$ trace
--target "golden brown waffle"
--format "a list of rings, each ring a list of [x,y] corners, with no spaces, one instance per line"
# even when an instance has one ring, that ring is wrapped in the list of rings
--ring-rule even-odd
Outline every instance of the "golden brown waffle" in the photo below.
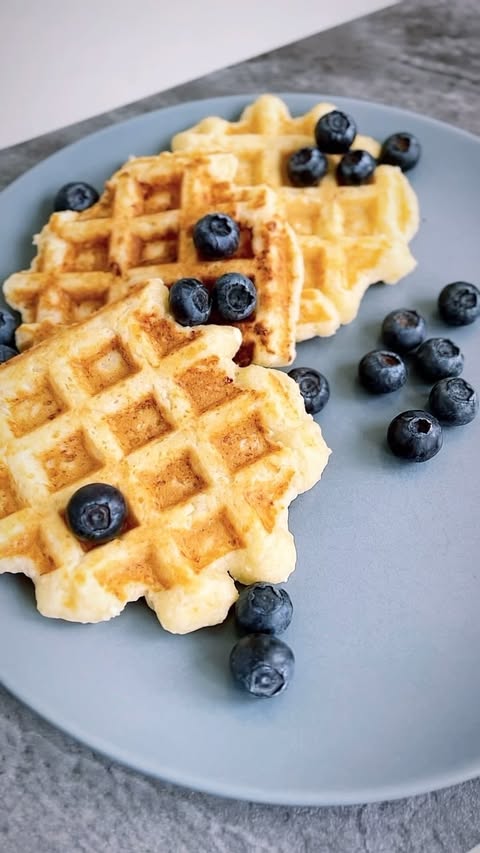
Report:
[[[242,339],[239,329],[211,325],[188,329],[177,326],[167,314],[168,292],[159,280],[152,280],[81,324],[68,328],[0,367],[0,572],[25,573],[35,582],[38,607],[44,615],[82,622],[96,622],[116,616],[128,602],[144,596],[166,630],[182,633],[222,621],[237,595],[232,577],[244,583],[261,580],[284,581],[295,567],[295,548],[288,526],[287,507],[293,498],[317,482],[330,454],[317,424],[306,412],[297,384],[284,373],[255,366],[240,368],[231,361]],[[80,544],[64,521],[65,506],[78,487],[90,482],[106,482],[119,488],[128,502],[128,520],[124,531],[113,541],[93,548]]]
[[[254,279],[258,293],[258,308],[253,318],[238,325],[243,334],[242,363],[254,362],[268,366],[290,364],[295,355],[295,334],[303,272],[301,252],[292,230],[279,215],[275,194],[266,187],[242,188],[232,183],[237,164],[234,156],[228,154],[192,156],[164,153],[158,156],[133,159],[111,178],[98,204],[81,213],[63,212],[53,214],[37,239],[38,252],[30,270],[14,274],[5,282],[4,291],[7,301],[22,314],[23,324],[17,332],[17,343],[22,350],[52,334],[58,327],[83,320],[104,305],[124,295],[131,283],[158,275],[169,285],[181,277],[196,277],[209,284],[226,272],[237,271]],[[208,262],[199,259],[192,240],[193,225],[204,214],[217,211],[227,213],[239,223],[241,236],[239,250],[229,259]]]
[[[398,168],[387,166],[377,168],[372,184],[355,187],[339,187],[333,173],[340,156],[329,156],[329,173],[316,188],[292,188],[287,177],[286,166],[289,156],[300,148],[314,144],[314,127],[320,117],[335,108],[332,104],[320,103],[304,115],[293,119],[282,100],[272,95],[264,95],[245,109],[239,121],[231,122],[215,117],[204,118],[199,124],[175,136],[172,141],[173,151],[225,151],[234,153],[240,162],[235,180],[242,186],[265,184],[276,190],[282,212],[299,237],[305,264],[305,273],[296,340],[334,333],[341,324],[350,322],[357,314],[363,294],[370,284],[379,281],[394,284],[416,266],[407,244],[418,230],[419,218],[417,198],[408,181]],[[380,150],[379,143],[372,138],[358,135],[352,147],[365,149],[377,158]]]

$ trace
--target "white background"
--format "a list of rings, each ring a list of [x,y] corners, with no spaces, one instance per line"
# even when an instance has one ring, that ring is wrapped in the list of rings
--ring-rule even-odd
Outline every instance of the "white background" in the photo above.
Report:
[[[10,0],[0,0],[0,149],[122,105],[295,40],[388,5],[390,0],[136,0]]]

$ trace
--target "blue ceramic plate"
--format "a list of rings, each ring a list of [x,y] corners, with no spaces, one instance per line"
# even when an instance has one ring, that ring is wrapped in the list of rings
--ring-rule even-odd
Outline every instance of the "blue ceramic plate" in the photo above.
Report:
[[[285,97],[294,113],[302,113],[324,97],[355,115],[361,132],[382,139],[395,130],[408,129],[420,137],[425,155],[410,177],[420,199],[422,223],[412,248],[419,262],[416,271],[396,287],[372,286],[364,300],[357,320],[330,339],[318,339],[299,345],[297,363],[321,369],[331,381],[331,401],[318,418],[333,454],[320,484],[293,504],[290,518],[298,549],[298,567],[288,586],[296,609],[286,637],[297,655],[296,677],[289,690],[275,700],[256,700],[237,691],[230,681],[227,662],[234,635],[231,624],[181,637],[165,634],[145,604],[133,604],[113,622],[85,627],[44,618],[36,612],[31,583],[16,576],[0,576],[0,677],[7,688],[50,721],[91,746],[142,771],[191,787],[231,797],[286,804],[340,804],[400,797],[455,783],[480,774],[480,528],[478,513],[480,502],[479,420],[471,425],[447,430],[442,452],[426,465],[402,464],[385,450],[385,432],[390,419],[401,410],[425,406],[429,388],[415,377],[397,394],[370,398],[356,385],[356,366],[363,353],[377,345],[381,319],[395,307],[414,307],[424,313],[431,335],[450,334],[465,352],[465,377],[480,388],[480,325],[447,330],[436,315],[436,296],[443,285],[459,278],[479,283],[480,140],[446,125],[386,106],[328,96],[293,94]],[[234,119],[253,96],[233,96],[181,104],[110,127],[61,150],[18,179],[0,195],[1,246],[0,276],[27,266],[32,255],[31,236],[47,218],[56,188],[69,180],[84,179],[98,186],[130,155],[151,154],[168,147],[172,135],[211,113]]]

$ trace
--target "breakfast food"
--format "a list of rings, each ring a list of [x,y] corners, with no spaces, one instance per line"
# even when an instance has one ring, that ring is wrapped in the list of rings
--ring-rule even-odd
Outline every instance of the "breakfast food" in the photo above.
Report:
[[[429,406],[431,410],[441,423],[451,426],[464,425],[470,423],[477,415],[479,408],[479,400],[475,390],[463,377],[448,377],[438,381],[431,390],[429,397]]]
[[[412,134],[408,132],[401,132],[390,135],[383,143],[380,154],[380,162],[390,165],[397,166],[403,171],[409,171],[417,164],[421,154],[421,147],[417,138]]]
[[[253,633],[242,637],[234,646],[230,655],[230,669],[236,683],[245,690],[255,696],[270,698],[283,692],[287,687],[293,675],[295,662],[294,654],[291,649],[284,641],[269,633]]]
[[[458,326],[469,325],[480,317],[480,290],[474,285],[470,283],[462,281],[456,281],[445,286],[440,293],[438,299],[438,307],[440,315],[444,322],[452,326]]]
[[[247,584],[257,581],[285,581],[295,566],[295,547],[287,525],[287,508],[294,496],[316,484],[330,455],[317,424],[306,414],[298,386],[284,373],[255,366],[240,368],[232,360],[242,340],[238,328],[211,325],[186,328],[176,324],[168,313],[168,289],[154,278],[82,323],[62,331],[0,368],[0,572],[24,573],[34,580],[39,610],[46,616],[91,623],[115,617],[128,602],[144,596],[166,630],[182,633],[222,621],[237,595],[233,578]],[[109,540],[97,545],[90,534],[102,527]]]
[[[419,410],[409,410],[401,413],[392,420],[387,430],[387,441],[393,454],[402,459],[418,463],[427,461],[435,456],[440,450],[443,444],[443,431],[436,417],[427,411]]]
[[[183,278],[195,279],[210,287],[223,275],[240,274],[252,281],[259,296],[257,309],[246,320],[234,321],[243,333],[243,347],[239,356],[242,364],[252,362],[269,366],[290,364],[295,356],[295,338],[303,270],[302,255],[293,231],[280,214],[275,193],[266,187],[243,188],[232,183],[237,167],[237,160],[232,154],[186,155],[166,153],[131,160],[111,178],[98,202],[82,212],[66,211],[54,213],[37,238],[38,252],[30,270],[14,274],[5,282],[4,290],[7,302],[22,313],[23,323],[17,331],[17,345],[24,349],[58,331],[58,327],[83,320],[104,305],[122,297],[136,283],[152,276],[160,276],[168,286]],[[224,229],[232,220],[238,235],[234,250],[225,252],[225,239],[213,259],[205,256],[205,248],[213,228]],[[194,234],[201,251],[195,246]]]
[[[421,344],[425,337],[426,329],[426,324],[424,318],[416,311],[412,309],[398,309],[389,313],[385,318],[382,324],[381,332],[384,343],[390,348],[399,353],[404,353],[409,352],[415,349]]]
[[[222,151],[234,153],[239,160],[235,179],[240,186],[267,185],[275,190],[282,213],[296,232],[304,260],[304,276],[297,333],[298,342],[317,335],[327,336],[335,333],[340,325],[352,321],[357,314],[363,295],[370,284],[380,281],[393,284],[412,270],[416,264],[408,246],[419,225],[418,203],[414,191],[400,169],[389,165],[378,165],[367,183],[357,186],[339,186],[335,172],[343,154],[353,145],[352,156],[340,171],[350,183],[361,173],[362,181],[380,152],[382,146],[372,138],[358,135],[352,118],[322,102],[304,115],[293,118],[280,98],[265,94],[246,108],[238,121],[231,122],[215,117],[206,118],[191,128],[173,137],[172,150],[192,153]],[[322,149],[321,156],[316,151],[314,142]],[[325,158],[330,168],[325,175]]]
[[[289,371],[288,375],[298,383],[304,402],[306,411],[310,414],[316,414],[323,410],[330,397],[330,387],[328,381],[324,375],[312,368],[302,367],[296,367]]]
[[[99,200],[99,195],[96,189],[86,182],[80,181],[66,183],[60,188],[55,197],[53,206],[55,211],[73,210],[79,212],[84,210],[92,206]]]
[[[381,350],[373,350],[364,355],[359,363],[358,374],[361,383],[370,393],[379,394],[389,393],[397,390],[405,384],[407,377],[406,365],[400,355],[393,351]]]
[[[434,382],[443,378],[450,376],[458,376],[462,373],[464,364],[464,356],[457,345],[447,338],[440,337],[426,339],[415,352],[415,363],[418,371],[425,380]]]
[[[290,624],[293,613],[293,607],[291,599],[286,590],[264,582],[260,582],[246,587],[241,592],[235,604],[235,621],[239,629],[246,632],[283,633]]]

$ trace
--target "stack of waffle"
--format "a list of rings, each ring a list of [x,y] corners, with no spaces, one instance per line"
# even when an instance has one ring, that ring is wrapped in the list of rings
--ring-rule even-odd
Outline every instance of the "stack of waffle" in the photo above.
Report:
[[[407,244],[419,226],[416,198],[407,180],[396,167],[378,166],[372,183],[359,187],[338,187],[332,174],[338,157],[330,157],[330,171],[318,187],[296,189],[285,178],[287,156],[312,142],[315,121],[332,107],[323,103],[301,118],[291,118],[281,100],[265,95],[247,109],[237,123],[211,118],[173,138],[173,152],[129,160],[107,183],[99,201],[85,212],[55,212],[36,239],[38,252],[29,270],[13,274],[4,284],[5,299],[22,314],[16,342],[23,353],[0,368],[0,572],[23,572],[34,580],[39,610],[46,615],[88,623],[118,615],[127,602],[144,596],[166,629],[181,633],[223,620],[237,594],[234,582],[284,581],[295,567],[295,549],[287,524],[287,508],[294,496],[316,484],[330,454],[317,424],[306,414],[298,386],[284,374],[269,368],[293,362],[296,342],[315,335],[329,335],[356,316],[365,289],[375,281],[395,282],[415,266]],[[168,313],[168,286],[181,277],[195,277],[209,286],[221,275],[235,270],[254,280],[259,300],[253,318],[230,326],[180,327]],[[127,523],[115,539],[97,547],[85,546],[72,534],[65,520],[65,506],[80,486],[94,482],[110,483],[120,489],[128,505]],[[209,262],[199,257],[192,240],[193,226],[203,215],[215,212],[228,213],[240,227],[240,244],[234,256]],[[354,144],[378,155],[378,143],[360,136]]]

